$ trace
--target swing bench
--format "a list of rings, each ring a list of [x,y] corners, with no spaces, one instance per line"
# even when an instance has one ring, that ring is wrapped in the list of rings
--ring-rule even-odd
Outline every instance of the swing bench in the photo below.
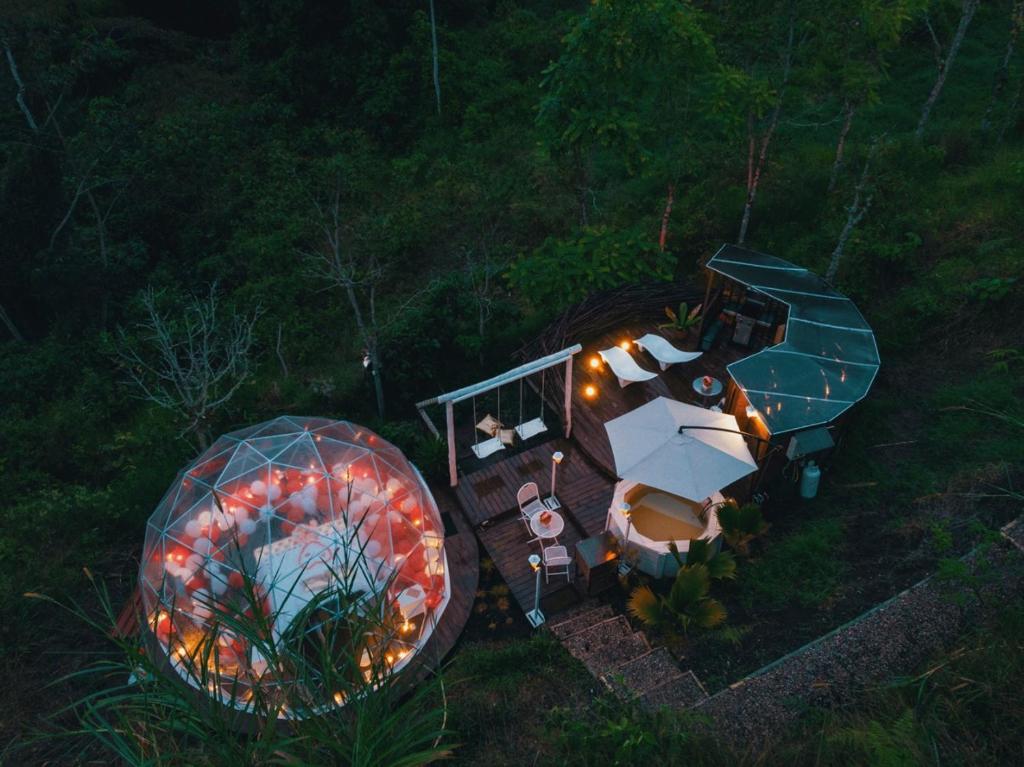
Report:
[[[471,448],[477,459],[484,459],[514,444],[515,435],[523,442],[548,430],[543,418],[544,371],[541,370],[540,413],[538,417],[524,421],[523,400],[523,380],[519,379],[519,423],[512,429],[506,429],[500,419],[501,411],[501,388],[497,386],[497,418],[489,413],[481,421],[477,421],[475,395],[472,399],[473,414],[476,430],[476,440]],[[480,441],[479,432],[488,435],[488,439]]]

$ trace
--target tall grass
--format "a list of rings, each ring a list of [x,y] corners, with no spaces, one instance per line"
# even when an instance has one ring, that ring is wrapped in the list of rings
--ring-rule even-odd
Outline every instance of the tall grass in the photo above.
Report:
[[[32,595],[70,613],[89,630],[110,637],[110,651],[90,659],[84,667],[58,680],[89,691],[52,716],[53,728],[38,737],[42,739],[67,738],[78,744],[90,739],[115,763],[140,766],[333,765],[413,767],[451,756],[443,680],[432,672],[420,685],[403,684],[403,674],[390,671],[395,659],[387,656],[385,638],[393,628],[379,609],[342,609],[342,620],[322,620],[326,610],[338,615],[338,604],[354,604],[361,596],[336,590],[322,593],[295,618],[285,632],[275,637],[271,630],[273,617],[258,609],[246,612],[235,605],[211,604],[211,630],[190,646],[172,644],[168,654],[145,627],[136,636],[117,637],[115,613],[105,586],[91,576],[101,605],[98,614],[87,611],[76,602],[62,603],[42,595]],[[270,673],[258,678],[243,675],[223,661],[225,648],[239,641],[263,658]],[[261,599],[257,584],[247,576],[244,590],[256,605]],[[8,755],[11,764],[19,764],[17,747]],[[56,725],[70,717],[76,726]],[[416,658],[404,673],[415,673]]]

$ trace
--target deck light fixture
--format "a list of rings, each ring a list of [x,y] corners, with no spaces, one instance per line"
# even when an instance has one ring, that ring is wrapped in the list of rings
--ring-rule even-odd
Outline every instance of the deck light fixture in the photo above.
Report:
[[[529,564],[535,573],[535,589],[534,608],[526,616],[532,627],[537,628],[543,624],[546,619],[540,608],[540,587],[541,565],[541,557],[536,554],[531,554],[528,559]]]
[[[597,387],[592,384],[587,384],[583,389],[584,396],[588,399],[593,399],[597,397],[598,391]]]
[[[619,343],[619,347],[623,350],[628,352],[630,350],[632,343],[629,339],[624,339]]]
[[[601,366],[601,361],[600,356],[594,355],[589,358],[589,367],[592,369],[599,369]]]
[[[632,523],[631,516],[631,504],[624,501],[620,507],[620,511],[626,520],[626,528],[622,548],[622,558],[619,565],[619,573],[622,575],[627,575],[631,569],[631,566],[626,558],[626,553],[628,546]]]
[[[557,468],[564,458],[564,454],[560,451],[556,451],[552,455],[551,493],[550,494],[552,499],[554,499],[556,486]]]

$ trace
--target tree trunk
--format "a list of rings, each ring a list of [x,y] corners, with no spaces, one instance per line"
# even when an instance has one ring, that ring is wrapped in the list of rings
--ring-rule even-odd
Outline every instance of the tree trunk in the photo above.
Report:
[[[432,72],[436,103],[437,114],[441,115],[441,94],[439,76],[439,63],[434,0],[429,0],[432,44]]]
[[[1009,81],[1010,65],[1015,49],[1016,42],[1024,24],[1024,0],[1016,0],[1011,13],[1011,19],[1010,34],[1005,53],[996,74],[992,95],[981,122],[981,129],[986,132],[990,131],[992,127],[991,117]]]
[[[383,419],[385,411],[379,352],[377,347],[376,328],[367,327],[353,284],[344,285],[360,335],[370,359],[371,369],[379,416]]]
[[[378,412],[379,417],[383,420],[385,417],[385,404],[380,357],[376,341],[374,340],[369,349],[372,369],[371,371],[373,379]]]
[[[942,91],[944,84],[975,13],[979,4],[979,0],[964,0],[959,24],[952,41],[947,55],[939,68],[938,76],[929,96],[924,105],[915,133],[915,138],[921,139],[933,108]]]
[[[761,142],[756,164],[753,163],[755,140],[753,114],[749,115],[748,129],[749,137],[747,187],[747,194],[737,242],[738,246],[744,244],[750,220],[753,205],[755,201],[759,182],[764,166],[769,146],[778,123],[790,74],[794,39],[795,19],[791,16],[789,25],[787,45],[784,58],[782,79],[777,98],[769,123]]]
[[[289,378],[289,370],[283,353],[282,344],[282,333],[283,327],[282,323],[278,323],[276,341],[275,351],[285,379]]]
[[[853,203],[847,208],[848,216],[831,257],[825,276],[826,283],[833,284],[843,257],[846,245],[855,228],[865,216],[872,202],[872,195],[868,194],[862,204],[861,198],[870,180],[869,172],[870,164],[881,141],[876,141],[866,158],[860,179],[855,189]]]
[[[16,342],[25,342],[24,336],[10,318],[4,307],[0,304],[0,320]]]
[[[1018,84],[1015,95],[1008,109],[997,137],[997,143],[1002,143],[1006,132],[1016,117],[1022,97],[1022,90],[1024,90],[1024,78]]]
[[[848,99],[845,104],[845,119],[838,138],[834,162],[831,171],[827,191],[832,192],[835,186],[839,172],[843,163],[846,140],[850,130],[856,109]]]
[[[672,210],[674,199],[674,184],[668,184],[667,199],[663,214],[659,237],[659,247],[661,252],[665,252],[666,246],[669,220]]]
[[[8,41],[5,37],[2,42],[11,74],[17,88],[15,99],[27,122],[33,134],[39,134],[39,128],[29,107],[25,99],[26,86],[22,80],[11,49]]]

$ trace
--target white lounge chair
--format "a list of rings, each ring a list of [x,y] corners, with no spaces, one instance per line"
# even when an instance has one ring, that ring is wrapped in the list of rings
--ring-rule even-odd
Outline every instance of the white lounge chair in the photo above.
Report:
[[[617,377],[621,387],[625,387],[632,383],[647,381],[657,377],[657,373],[647,371],[640,367],[629,353],[618,347],[613,347],[597,352],[600,356],[609,366]]]
[[[633,341],[641,351],[646,351],[659,362],[662,371],[667,370],[669,366],[673,364],[689,362],[701,356],[702,352],[690,352],[681,350],[672,345],[668,340],[661,336],[653,334],[647,334]]]

